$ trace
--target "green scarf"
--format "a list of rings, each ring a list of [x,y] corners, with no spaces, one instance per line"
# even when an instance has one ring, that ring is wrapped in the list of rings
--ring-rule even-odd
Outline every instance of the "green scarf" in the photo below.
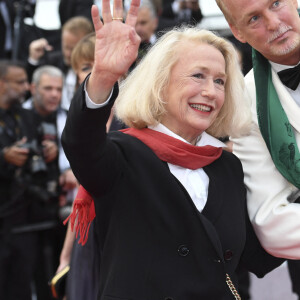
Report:
[[[272,81],[271,66],[267,59],[266,59],[257,51],[253,49],[252,54],[254,75],[256,87],[257,109],[258,121],[260,130],[276,167],[283,176],[291,183],[295,186],[300,189],[300,156],[293,129],[281,104]]]

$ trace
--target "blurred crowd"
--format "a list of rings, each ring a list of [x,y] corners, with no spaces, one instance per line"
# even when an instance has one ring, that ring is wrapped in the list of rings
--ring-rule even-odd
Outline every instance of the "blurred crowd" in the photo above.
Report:
[[[60,138],[72,98],[75,91],[92,69],[94,56],[94,29],[92,24],[90,11],[92,4],[101,5],[101,1],[85,0],[0,0],[0,192],[0,293],[4,300],[31,300],[33,292],[39,300],[53,299],[48,283],[57,270],[70,262],[72,249],[65,241],[67,228],[62,223],[70,213],[78,184],[61,147]],[[190,0],[143,0],[139,9],[136,30],[141,39],[138,58],[129,70],[132,70],[159,36],[170,29],[181,24],[189,24],[201,26],[202,14],[198,1]],[[236,45],[241,57],[241,66],[245,74],[250,69],[249,48],[238,43],[232,36],[228,38]],[[108,131],[122,127],[112,116],[107,127]],[[38,14],[42,12],[48,17],[41,22]],[[47,28],[41,26],[42,22],[48,24]],[[52,10],[45,13],[48,5]],[[128,5],[125,0],[124,6]]]

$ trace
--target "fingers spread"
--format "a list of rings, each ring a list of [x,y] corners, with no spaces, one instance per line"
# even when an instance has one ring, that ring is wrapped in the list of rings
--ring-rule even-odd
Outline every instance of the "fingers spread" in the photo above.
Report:
[[[112,17],[110,7],[110,1],[108,0],[102,0],[102,16],[104,23],[107,23],[112,21]]]
[[[91,11],[92,18],[94,26],[95,32],[96,32],[101,29],[103,25],[100,19],[99,11],[97,6],[95,5],[93,5]]]
[[[114,0],[113,13],[113,18],[123,18],[123,7],[122,0]]]
[[[138,12],[140,4],[140,0],[132,0],[131,3],[127,16],[126,20],[126,24],[127,24],[133,27],[135,26],[137,19]]]

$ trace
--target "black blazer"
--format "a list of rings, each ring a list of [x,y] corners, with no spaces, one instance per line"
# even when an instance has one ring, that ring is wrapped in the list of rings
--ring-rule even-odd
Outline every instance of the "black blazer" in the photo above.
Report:
[[[92,22],[91,15],[91,7],[95,1],[91,0],[61,0],[59,6],[59,12],[61,24],[62,25],[68,20],[73,17],[78,16],[84,16],[91,20]]]
[[[6,32],[6,26],[1,12],[0,14],[0,55],[0,59],[3,58],[7,58],[6,56],[4,46],[5,48]],[[2,0],[6,5],[8,11],[11,24],[10,23],[12,32],[13,33],[14,28],[14,24],[15,12],[14,5],[12,0]],[[12,42],[13,44],[13,39]]]
[[[28,213],[27,208],[30,202],[29,199],[24,199],[24,192],[19,181],[20,177],[19,168],[5,161],[4,156],[3,149],[12,145],[23,137],[27,137],[27,141],[30,142],[37,136],[33,122],[33,113],[20,107],[9,111],[0,109],[0,233],[5,226],[9,228],[15,225],[24,224],[27,220]],[[7,115],[10,115],[14,117],[15,122],[8,122]]]
[[[94,196],[96,212],[95,228],[99,241],[101,257],[99,290],[98,299],[103,300],[124,299],[131,300],[225,300],[234,299],[224,279],[227,272],[237,287],[235,270],[239,262],[260,277],[280,264],[282,260],[270,256],[261,247],[254,233],[247,216],[242,167],[238,159],[232,154],[224,151],[221,157],[210,165],[204,168],[210,179],[208,201],[202,213],[197,210],[192,200],[183,186],[170,172],[166,163],[162,162],[149,148],[138,139],[120,132],[105,133],[105,126],[113,101],[107,106],[101,109],[93,110],[87,109],[84,102],[84,93],[81,87],[76,94],[72,102],[62,140],[65,151],[74,172],[80,182]],[[112,98],[118,96],[116,86]]]

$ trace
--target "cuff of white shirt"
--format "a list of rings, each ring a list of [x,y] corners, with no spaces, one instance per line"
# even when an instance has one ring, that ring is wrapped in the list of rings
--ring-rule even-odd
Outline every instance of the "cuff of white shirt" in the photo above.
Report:
[[[106,106],[109,102],[110,100],[114,89],[113,88],[108,98],[104,103],[98,104],[92,101],[92,100],[89,96],[86,87],[87,82],[89,79],[90,75],[88,75],[87,79],[86,79],[84,84],[85,98],[87,108],[94,109],[100,108]]]
[[[28,61],[31,65],[36,66],[39,64],[39,61],[34,59],[30,57],[28,57]]]

